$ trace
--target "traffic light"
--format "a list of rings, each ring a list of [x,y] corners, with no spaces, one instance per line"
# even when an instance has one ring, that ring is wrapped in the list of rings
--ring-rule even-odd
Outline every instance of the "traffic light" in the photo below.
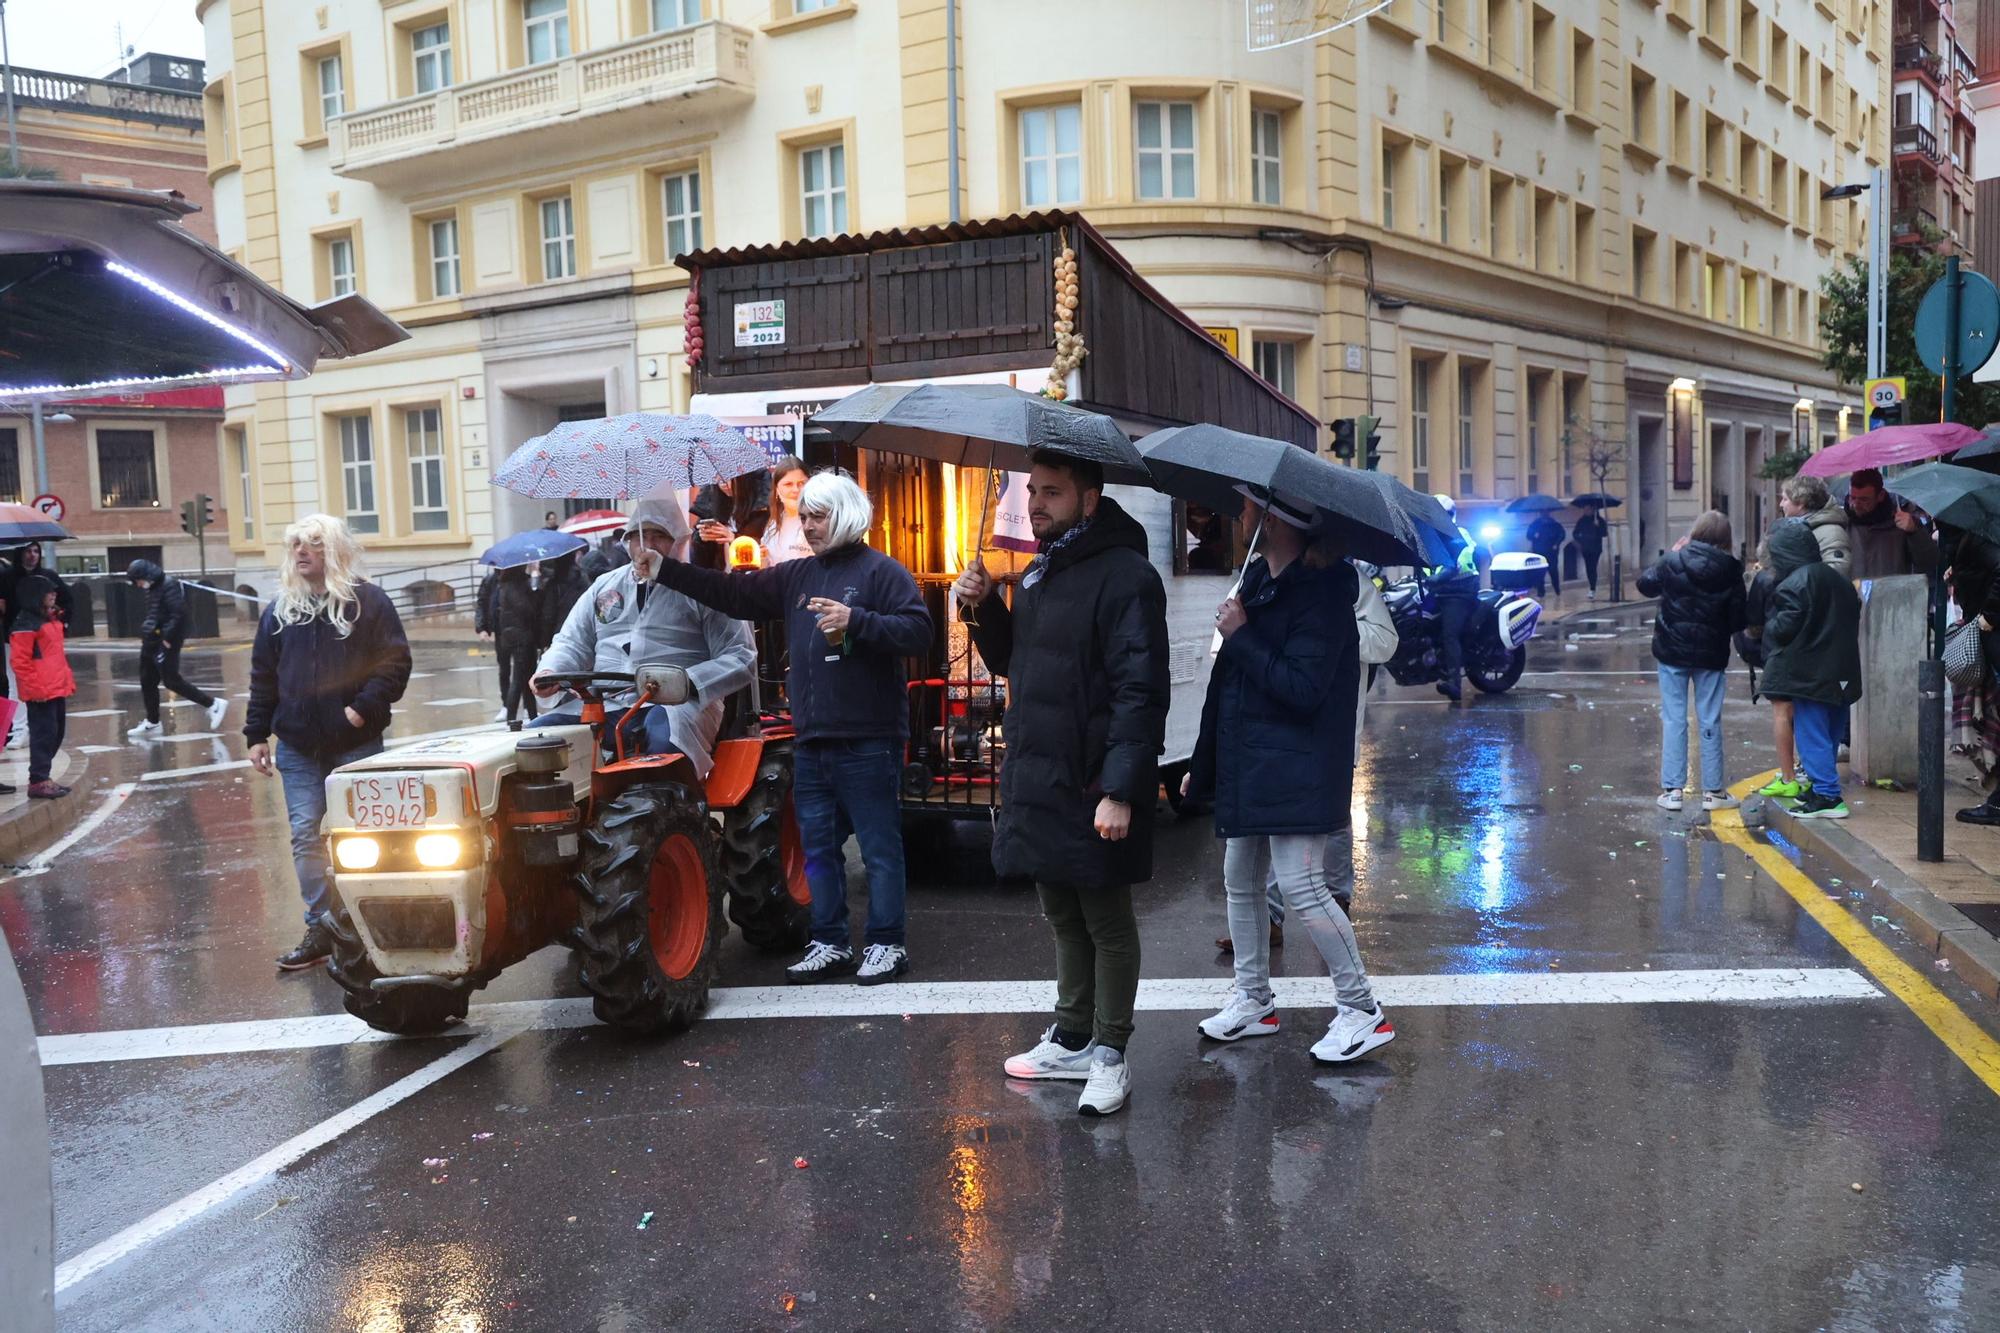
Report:
[[[205,529],[215,525],[216,521],[212,498],[204,494],[197,494],[196,498],[200,505],[201,515],[201,527]]]
[[[198,537],[200,533],[200,520],[198,511],[194,500],[188,500],[181,503],[181,525],[184,532],[191,537]]]
[[[1356,420],[1343,418],[1330,423],[1332,435],[1332,452],[1338,458],[1344,461],[1352,461],[1356,453]]]
[[[1376,470],[1380,461],[1380,452],[1381,436],[1376,429],[1380,419],[1371,415],[1364,415],[1355,419],[1356,434],[1365,451],[1363,455],[1363,465],[1366,470]]]

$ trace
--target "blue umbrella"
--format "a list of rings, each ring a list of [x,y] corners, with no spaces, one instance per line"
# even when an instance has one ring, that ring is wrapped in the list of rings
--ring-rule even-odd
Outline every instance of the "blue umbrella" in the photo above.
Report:
[[[478,563],[502,569],[524,566],[539,561],[550,560],[585,549],[589,543],[580,535],[545,529],[536,529],[515,534],[496,543],[480,557]]]

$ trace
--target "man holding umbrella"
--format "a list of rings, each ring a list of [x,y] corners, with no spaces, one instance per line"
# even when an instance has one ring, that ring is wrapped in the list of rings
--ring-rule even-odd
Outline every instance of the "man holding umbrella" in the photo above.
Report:
[[[1040,1043],[1004,1063],[1011,1078],[1085,1080],[1078,1111],[1091,1115],[1112,1114],[1125,1104],[1132,1080],[1125,1060],[1140,973],[1140,945],[1130,886],[1152,878],[1152,825],[1169,692],[1165,587],[1148,557],[1144,528],[1104,494],[1102,465],[1066,454],[1039,450],[1028,473],[1030,526],[1039,547],[1010,609],[980,560],[970,564],[954,586],[975,643],[990,669],[1009,681],[1003,728],[1008,747],[992,851],[995,869],[1004,876],[1032,877],[1057,941],[1057,1007]]]
[[[1560,552],[1564,539],[1564,532],[1561,524],[1554,519],[1550,509],[1540,509],[1528,527],[1525,535],[1531,549],[1545,558],[1554,596],[1560,597],[1562,589],[1560,563]]]

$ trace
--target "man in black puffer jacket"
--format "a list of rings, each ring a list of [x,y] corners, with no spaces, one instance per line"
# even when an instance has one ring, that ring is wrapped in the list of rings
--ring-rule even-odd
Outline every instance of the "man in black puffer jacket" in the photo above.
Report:
[[[1131,1083],[1123,1055],[1132,1027],[1141,956],[1130,886],[1152,877],[1152,821],[1169,694],[1164,587],[1148,558],[1145,530],[1102,492],[1103,473],[1095,463],[1041,451],[1029,474],[1030,525],[1040,546],[1010,609],[977,561],[954,586],[987,667],[1008,680],[1000,808],[992,846],[994,867],[1003,876],[1032,877],[1058,942],[1055,1022],[1036,1047],[1005,1062],[1010,1077],[1085,1079],[1079,1112],[1104,1116],[1122,1107]]]
[[[226,700],[217,699],[185,680],[179,672],[179,661],[188,629],[185,591],[178,579],[166,574],[158,564],[143,559],[131,562],[126,575],[130,581],[147,594],[147,611],[141,626],[140,687],[145,720],[126,731],[129,739],[146,740],[158,737],[163,730],[160,718],[160,689],[162,685],[207,711],[207,726],[212,730],[220,726],[228,709]]]
[[[1825,564],[1811,530],[1801,520],[1789,519],[1774,526],[1769,543],[1772,568],[1779,581],[1773,595],[1764,634],[1768,660],[1763,687],[1768,696],[1792,700],[1796,743],[1801,767],[1810,784],[1792,813],[1801,818],[1847,818],[1836,762],[1837,738],[1844,709],[1862,697],[1863,684],[1858,640],[1860,599],[1852,584]]]
[[[1636,580],[1640,596],[1660,598],[1651,649],[1657,661],[1661,698],[1662,756],[1659,806],[1671,810],[1682,809],[1682,790],[1688,777],[1687,704],[1690,686],[1694,691],[1701,733],[1703,808],[1710,811],[1735,805],[1726,788],[1721,722],[1732,635],[1744,626],[1746,597],[1742,564],[1729,552],[1731,533],[1728,517],[1713,509],[1700,516],[1690,533]]]

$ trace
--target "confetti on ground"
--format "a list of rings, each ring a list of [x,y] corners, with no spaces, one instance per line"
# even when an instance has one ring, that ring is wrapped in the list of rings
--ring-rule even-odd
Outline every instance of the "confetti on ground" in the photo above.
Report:
[[[696,1068],[702,1067],[699,1061],[688,1059],[684,1059],[681,1062],[685,1067]]]
[[[1945,958],[1940,958],[1935,961],[1934,966],[1937,970],[1944,971],[1951,971],[1951,966],[1950,961]]]
[[[644,1212],[638,1222],[636,1230],[644,1230],[648,1228],[655,1214],[650,1210]]]
[[[494,1137],[494,1133],[489,1131],[475,1133],[472,1137],[473,1142],[484,1141]]]
[[[1584,767],[1580,764],[1571,764],[1569,767],[1569,771],[1574,772],[1582,772]]]
[[[794,1158],[793,1165],[795,1169],[807,1169],[810,1164],[806,1157],[800,1156]]]
[[[444,1167],[448,1162],[448,1158],[441,1157],[423,1158],[423,1166],[429,1169],[436,1169]]]
[[[449,1178],[447,1174],[441,1174],[432,1178],[431,1183],[434,1185],[440,1185],[446,1182]]]

